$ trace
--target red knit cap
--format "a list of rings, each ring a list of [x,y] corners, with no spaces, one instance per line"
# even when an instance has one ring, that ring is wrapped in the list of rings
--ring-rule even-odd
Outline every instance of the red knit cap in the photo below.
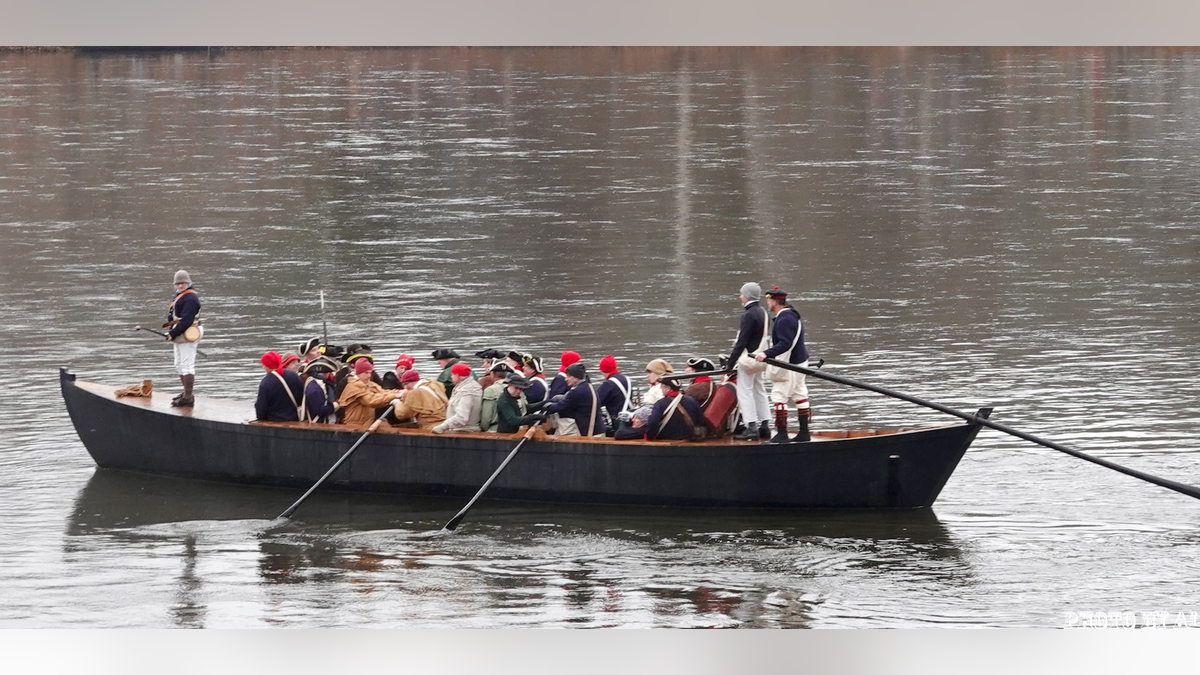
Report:
[[[401,354],[396,362],[396,367],[398,368],[403,365],[405,367],[411,369],[415,362],[414,358],[406,354]]]
[[[564,351],[562,354],[561,361],[560,372],[564,372],[568,366],[581,360],[581,356],[577,353],[572,351]]]
[[[415,382],[419,381],[420,377],[419,373],[415,370],[410,370],[405,371],[401,376],[399,381],[402,383]]]
[[[471,376],[471,368],[464,363],[460,363],[454,364],[451,368],[451,374],[463,377]]]
[[[598,366],[600,371],[606,375],[619,372],[615,358],[611,355],[607,355],[601,359]]]
[[[373,365],[369,359],[365,358],[359,358],[354,363],[354,371],[356,375],[372,371],[373,369]]]
[[[263,355],[261,359],[261,364],[271,370],[280,370],[282,365],[282,360],[280,355],[273,351],[269,351]]]

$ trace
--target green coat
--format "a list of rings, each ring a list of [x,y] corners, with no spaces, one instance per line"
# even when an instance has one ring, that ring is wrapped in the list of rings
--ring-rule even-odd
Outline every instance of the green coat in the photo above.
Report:
[[[451,395],[454,385],[450,378],[453,366],[460,363],[460,359],[451,359],[436,380],[437,381],[443,384],[447,398]]]
[[[520,420],[528,411],[528,403],[524,393],[517,399],[504,390],[496,401],[496,430],[500,433],[516,433],[521,425]]]

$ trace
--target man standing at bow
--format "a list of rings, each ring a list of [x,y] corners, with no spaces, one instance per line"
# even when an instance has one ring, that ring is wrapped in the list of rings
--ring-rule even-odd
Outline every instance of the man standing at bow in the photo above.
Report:
[[[752,355],[767,348],[769,339],[767,310],[760,305],[761,289],[758,283],[750,282],[743,285],[740,290],[739,299],[744,308],[737,337],[727,362],[737,366],[737,379],[736,386],[738,405],[746,428],[743,433],[735,436],[735,440],[766,440],[770,437],[769,422],[771,414],[763,374],[766,365],[756,361]]]
[[[756,360],[761,363],[768,357],[795,365],[808,367],[808,359],[803,322],[797,310],[787,303],[787,293],[777,286],[766,293],[769,310],[774,313],[775,319],[772,331],[772,347],[754,354]],[[771,366],[767,371],[768,378],[772,380],[770,399],[774,406],[776,434],[770,439],[770,443],[784,443],[790,440],[787,431],[787,404],[793,400],[797,406],[798,428],[797,441],[810,441],[808,426],[812,416],[804,374]]]
[[[178,407],[192,407],[194,403],[193,391],[195,375],[195,362],[199,340],[203,335],[203,329],[199,322],[201,303],[187,271],[179,269],[174,276],[175,295],[168,309],[167,320],[163,327],[168,329],[166,340],[174,343],[174,364],[183,386],[183,392],[172,399],[171,405]],[[194,340],[190,340],[184,335],[194,324],[195,330],[190,335],[197,334]]]

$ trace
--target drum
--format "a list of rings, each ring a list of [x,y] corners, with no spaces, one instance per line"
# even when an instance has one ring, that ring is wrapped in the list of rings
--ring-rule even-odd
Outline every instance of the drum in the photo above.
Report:
[[[709,401],[704,408],[704,424],[713,435],[720,436],[728,432],[729,419],[737,408],[737,397],[735,385],[727,382],[717,387]]]

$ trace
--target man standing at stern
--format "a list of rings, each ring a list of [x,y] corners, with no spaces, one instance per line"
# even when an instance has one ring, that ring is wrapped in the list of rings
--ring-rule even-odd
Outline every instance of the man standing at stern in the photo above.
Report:
[[[771,334],[773,346],[754,355],[757,362],[763,362],[767,357],[804,367],[808,367],[808,357],[802,320],[797,310],[787,303],[787,293],[777,286],[766,293],[769,310],[774,313],[775,319]],[[790,440],[787,431],[787,404],[793,400],[797,406],[798,428],[797,441],[810,441],[808,426],[812,416],[804,374],[776,367],[769,367],[766,374],[772,382],[770,399],[774,406],[776,434],[770,439],[770,443],[785,443]]]
[[[168,309],[167,319],[162,328],[168,328],[166,340],[174,343],[174,366],[180,378],[184,391],[172,399],[171,405],[178,407],[192,407],[194,403],[193,391],[195,375],[195,361],[198,348],[198,342],[203,333],[198,317],[201,307],[200,299],[193,286],[188,271],[180,270],[174,274],[175,295]],[[187,333],[194,325],[196,329],[191,333]],[[185,333],[189,336],[196,335],[190,341]]]
[[[761,287],[757,283],[749,282],[741,286],[739,300],[744,308],[737,337],[727,362],[737,366],[737,377],[736,388],[738,404],[746,429],[734,438],[737,440],[767,440],[770,436],[769,426],[770,412],[763,374],[766,365],[757,361],[751,355],[767,348],[769,339],[767,310],[760,305]]]

